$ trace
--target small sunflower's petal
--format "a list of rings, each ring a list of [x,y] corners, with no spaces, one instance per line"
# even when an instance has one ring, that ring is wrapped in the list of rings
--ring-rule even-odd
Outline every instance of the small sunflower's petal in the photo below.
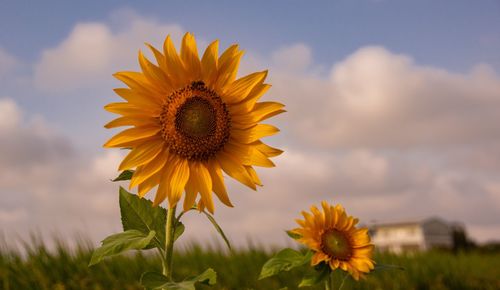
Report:
[[[351,265],[353,265],[356,270],[366,273],[370,272],[371,268],[371,263],[369,260],[361,258],[351,258],[350,261]]]
[[[257,189],[252,179],[242,164],[238,164],[233,158],[233,157],[228,154],[223,152],[219,152],[217,159],[223,170],[230,176],[234,178],[243,184],[255,190]]]
[[[244,166],[250,176],[255,184],[260,186],[264,186],[263,185],[255,170],[252,166]]]
[[[157,140],[150,142],[146,142],[132,149],[132,151],[124,158],[119,167],[119,171],[124,170],[131,169],[146,163],[150,161],[154,158],[161,152],[164,147],[164,142],[161,140]]]
[[[271,157],[275,157],[281,155],[284,151],[270,146],[266,144],[259,140],[258,141],[252,142],[251,145],[255,146],[258,150],[266,155],[266,156]]]
[[[205,210],[206,207],[205,206],[202,199],[200,199],[197,205],[197,209],[201,212]]]
[[[263,82],[267,75],[267,70],[262,72],[256,72],[241,78],[228,85],[223,92],[225,99],[224,97],[226,103],[231,104],[237,103],[245,99],[256,85]]]
[[[115,93],[133,105],[140,107],[146,107],[151,109],[155,109],[162,105],[162,99],[157,95],[143,95],[134,91],[130,89],[124,88],[117,88],[113,90]]]
[[[314,220],[317,228],[322,229],[324,228],[324,214],[321,212],[319,210],[316,206],[312,206],[311,208],[311,212],[312,212],[314,216]]]
[[[171,39],[170,35],[168,35],[164,43],[164,53],[166,60],[167,67],[169,72],[168,75],[172,79],[174,87],[175,88],[181,87],[191,80],[186,79],[186,72],[183,64],[181,60]]]
[[[154,139],[152,136],[156,135],[161,129],[159,126],[146,126],[144,127],[136,127],[127,129],[119,133],[114,136],[107,142],[103,146],[108,148],[115,147],[122,147],[128,144],[133,141],[143,140],[147,138]]]
[[[265,124],[259,124],[247,129],[242,130],[236,129],[231,130],[231,138],[234,138],[237,142],[245,144],[249,144],[258,140],[264,137],[271,136],[281,131],[276,127],[271,125]]]
[[[340,264],[339,260],[333,259],[331,259],[329,263],[331,269],[334,270],[338,268]]]
[[[296,223],[300,225],[298,226],[305,227],[306,227],[306,222],[304,220],[296,219],[295,218]]]
[[[325,218],[325,228],[329,228],[332,226],[331,221],[331,215],[330,208],[329,204],[325,201],[322,201],[321,203],[323,210]]]
[[[201,61],[201,78],[206,84],[209,88],[214,89],[215,81],[217,76],[218,64],[218,45],[219,43],[217,39],[209,45],[205,51]]]
[[[161,90],[157,87],[149,82],[147,78],[142,73],[134,72],[125,71],[119,72],[114,74],[113,76],[127,85],[128,87],[137,92],[144,95],[161,95]]]
[[[109,112],[126,116],[129,115],[154,115],[159,114],[161,107],[149,107],[139,106],[126,102],[119,102],[115,103],[111,103],[104,106],[104,109],[108,111]]]
[[[315,223],[313,215],[305,211],[302,211],[301,213],[304,217],[307,225],[311,228],[315,228]]]
[[[158,121],[156,118],[151,117],[143,115],[144,116],[135,115],[137,116],[134,116],[120,117],[113,120],[104,125],[104,127],[108,129],[113,128],[124,126],[135,126],[139,127],[144,126],[159,126]]]
[[[361,229],[357,229],[351,234],[353,238],[354,244],[354,246],[364,246],[370,243],[370,238],[368,234],[368,229],[366,228],[359,228]]]
[[[193,205],[195,205],[197,195],[198,191],[195,187],[194,185],[193,176],[194,175],[190,174],[190,177],[185,187],[185,193],[186,193],[184,201],[183,206],[184,211],[187,211],[192,208]]]
[[[318,265],[319,263],[328,259],[328,256],[321,252],[316,252],[313,256],[311,260],[311,265],[314,266]]]
[[[357,247],[353,248],[353,256],[356,257],[371,257],[373,253],[374,246],[372,245],[366,245],[368,246],[361,247]]]
[[[215,84],[215,90],[218,92],[223,92],[225,86],[233,82],[236,77],[239,64],[240,60],[243,55],[243,51],[238,50],[238,45],[232,45],[223,53],[219,59],[218,64],[219,65],[218,70],[218,76],[217,80]]]
[[[185,159],[179,159],[176,165],[177,165],[173,172],[171,176],[170,183],[171,193],[170,191],[169,199],[170,207],[174,207],[177,203],[181,196],[185,186],[189,178],[190,173],[189,170],[189,161]]]
[[[138,185],[143,182],[150,177],[160,171],[169,160],[170,156],[167,150],[163,150],[158,156],[146,164],[137,169],[134,173],[130,182],[129,187],[132,188]]]
[[[162,173],[161,171],[155,174],[147,179],[138,186],[138,194],[140,198],[144,197],[146,193],[150,191],[153,187],[157,186],[160,182],[160,181]]]
[[[190,165],[190,174],[194,176],[193,180],[196,184],[196,188],[200,191],[201,198],[204,204],[207,208],[210,213],[214,214],[214,206],[212,196],[212,180],[209,172],[205,166],[200,162],[192,162]]]
[[[167,74],[168,76],[168,70],[166,64],[166,59],[164,55],[158,50],[150,44],[149,43],[145,43],[152,52],[154,55],[160,68],[166,76]]]
[[[221,202],[230,207],[234,207],[233,206],[230,200],[224,183],[224,179],[222,174],[222,170],[217,160],[213,159],[208,162],[208,170],[210,174],[212,181],[212,185],[214,193],[215,193]]]
[[[153,64],[145,57],[141,51],[139,51],[139,63],[144,74],[151,84],[153,84],[167,96],[173,89],[169,79],[165,73],[159,68]]]
[[[199,80],[201,73],[201,69],[196,42],[194,36],[190,33],[186,33],[183,38],[182,42],[181,51],[181,58],[185,66],[188,73],[194,80]]]

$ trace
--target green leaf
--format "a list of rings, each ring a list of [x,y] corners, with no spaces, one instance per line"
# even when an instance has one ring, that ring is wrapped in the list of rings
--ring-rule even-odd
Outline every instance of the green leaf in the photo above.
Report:
[[[260,273],[259,280],[268,277],[273,276],[283,271],[288,271],[296,267],[303,265],[311,260],[312,254],[310,251],[305,255],[295,250],[289,248],[285,248],[279,252],[265,263]]]
[[[313,286],[323,281],[328,278],[328,277],[331,272],[330,267],[324,263],[322,263],[315,267],[311,270],[306,272],[299,286],[300,287]]]
[[[184,233],[185,229],[185,227],[183,223],[179,221],[177,221],[175,226],[174,235],[174,242]]]
[[[162,289],[160,288],[171,290],[196,290],[195,285],[197,282],[202,283],[208,285],[214,285],[216,282],[216,273],[213,269],[209,268],[199,275],[181,282],[174,282],[170,281],[167,277],[159,273],[153,272],[146,272],[142,274],[141,279],[141,283],[145,288],[152,289]]]
[[[131,230],[131,229],[139,231],[146,234],[151,231],[155,231],[156,235],[147,249],[153,248],[155,246],[161,249],[164,249],[165,234],[165,227],[167,210],[159,206],[155,207],[152,206],[152,202],[146,199],[138,197],[138,196],[127,191],[122,187],[120,187],[119,196],[120,211],[121,213],[121,219],[124,231]]]
[[[102,241],[102,246],[94,250],[89,266],[95,265],[107,257],[119,254],[128,250],[135,249],[137,250],[145,248],[151,241],[155,235],[155,231],[150,231],[147,235],[139,231],[135,230],[129,230],[124,232],[112,235],[108,237]]]
[[[231,250],[231,245],[228,239],[222,229],[218,224],[213,216],[208,213],[204,211],[203,212],[216,229],[217,231],[221,236],[225,242],[228,248]]]
[[[119,176],[112,180],[113,182],[129,180],[131,179],[135,171],[133,170],[126,170],[122,172],[121,172]]]
[[[292,230],[287,230],[286,232],[289,237],[296,240],[296,239],[300,239],[302,236],[291,231]]]

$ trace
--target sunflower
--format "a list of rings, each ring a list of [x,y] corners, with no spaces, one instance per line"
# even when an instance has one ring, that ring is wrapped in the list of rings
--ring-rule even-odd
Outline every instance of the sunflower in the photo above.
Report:
[[[371,258],[373,253],[374,246],[370,243],[370,239],[367,228],[357,228],[354,226],[358,223],[358,219],[347,215],[344,209],[341,205],[333,206],[324,201],[322,203],[322,212],[315,206],[310,207],[313,214],[303,211],[304,220],[296,220],[300,227],[291,231],[301,237],[297,241],[304,244],[315,252],[310,263],[314,266],[324,262],[333,270],[339,268],[350,273],[357,280],[364,277],[364,274],[369,272],[374,269],[374,262]]]
[[[223,172],[254,190],[262,184],[253,166],[272,167],[276,165],[268,158],[280,155],[282,151],[264,144],[260,139],[277,133],[278,128],[259,122],[283,112],[284,105],[276,102],[257,102],[271,86],[264,83],[268,71],[258,72],[236,79],[237,71],[243,52],[236,44],[231,46],[218,57],[218,39],[209,45],[200,60],[194,36],[187,32],[183,38],[179,55],[169,35],[165,40],[162,52],[146,43],[157,61],[155,65],[139,51],[139,62],[142,72],[118,72],[114,76],[129,87],[113,90],[125,101],[108,104],[104,109],[122,116],[105,125],[106,128],[130,126],[110,139],[103,146],[132,149],[119,165],[119,170],[135,170],[129,187],[138,187],[138,195],[142,197],[158,185],[153,205],[157,205],[167,199],[170,207],[175,207],[185,191],[183,207],[185,211],[197,204],[198,208],[214,212],[212,192],[227,206],[232,206],[225,187]]]

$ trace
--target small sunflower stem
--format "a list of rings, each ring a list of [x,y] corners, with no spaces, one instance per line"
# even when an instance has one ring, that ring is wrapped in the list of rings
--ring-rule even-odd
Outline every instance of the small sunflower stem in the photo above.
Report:
[[[173,259],[174,234],[175,229],[174,225],[175,221],[175,215],[176,207],[172,207],[167,212],[166,228],[165,251],[165,261],[163,264],[163,275],[167,277],[172,281]]]
[[[328,279],[325,280],[325,290],[334,290],[334,286],[333,271],[330,271],[332,272],[328,275]]]

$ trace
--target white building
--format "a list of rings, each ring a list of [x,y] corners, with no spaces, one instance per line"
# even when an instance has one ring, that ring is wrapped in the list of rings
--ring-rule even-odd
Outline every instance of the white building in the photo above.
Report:
[[[394,253],[424,251],[433,248],[453,248],[453,236],[454,230],[461,226],[455,223],[449,223],[437,218],[428,218],[422,220],[403,222],[386,223],[374,224],[369,227],[373,243],[378,251],[389,251]]]

